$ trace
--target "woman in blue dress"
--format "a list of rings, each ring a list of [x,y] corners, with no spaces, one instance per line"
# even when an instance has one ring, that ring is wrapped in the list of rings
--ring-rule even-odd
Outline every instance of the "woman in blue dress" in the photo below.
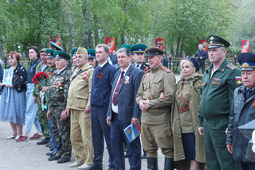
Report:
[[[0,121],[10,122],[10,123],[13,133],[11,136],[7,137],[7,139],[14,139],[19,140],[18,139],[23,137],[23,126],[25,123],[26,101],[26,89],[27,73],[25,67],[24,67],[19,63],[20,59],[20,55],[15,50],[14,52],[10,52],[8,55],[8,59],[10,66],[5,69],[9,69],[13,70],[13,74],[12,83],[10,84],[6,84],[0,83],[0,87],[3,87],[3,89],[0,110]]]

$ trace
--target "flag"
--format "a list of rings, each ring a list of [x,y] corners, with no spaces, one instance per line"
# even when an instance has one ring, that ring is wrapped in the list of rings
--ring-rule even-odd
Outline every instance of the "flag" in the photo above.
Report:
[[[56,44],[61,47],[61,36],[50,36],[49,45],[49,49],[50,47],[50,42],[54,42]]]
[[[242,40],[241,51],[241,53],[248,52],[249,52],[249,40]]]
[[[111,37],[105,37],[105,43],[109,48],[109,52],[112,53],[115,49],[115,38]]]
[[[164,50],[165,43],[164,42],[164,38],[155,38],[155,47],[162,48],[160,49]]]
[[[207,51],[208,53],[208,44],[206,40],[200,40],[200,44],[204,45],[203,46],[203,49]]]

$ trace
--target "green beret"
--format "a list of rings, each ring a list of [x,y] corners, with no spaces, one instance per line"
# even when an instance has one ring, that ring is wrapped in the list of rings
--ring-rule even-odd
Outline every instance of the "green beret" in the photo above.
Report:
[[[47,58],[51,58],[56,57],[52,54],[55,52],[51,49],[48,49],[44,51],[47,53]]]
[[[228,41],[217,35],[211,34],[213,35],[208,36],[207,39],[208,44],[208,48],[213,48],[226,47],[226,48],[230,46],[230,43]]]
[[[69,60],[71,57],[66,53],[62,51],[54,51],[54,53],[53,53],[57,60],[58,59],[62,59]]]
[[[78,48],[73,48],[71,51],[72,57],[75,53],[75,51],[76,53]]]
[[[132,46],[128,44],[124,44],[119,48],[128,48],[130,50]]]
[[[59,46],[55,43],[51,41],[50,44],[50,45],[53,49],[54,50],[65,50],[63,48]]]
[[[88,59],[94,59],[95,57],[95,49],[87,49],[88,55]]]
[[[165,53],[164,50],[161,49],[156,47],[150,47],[145,49],[145,54],[146,52],[147,56],[150,56],[161,55],[161,56]]]
[[[144,53],[146,48],[147,48],[147,45],[143,44],[137,44],[133,46],[132,46],[130,50],[134,53]]]

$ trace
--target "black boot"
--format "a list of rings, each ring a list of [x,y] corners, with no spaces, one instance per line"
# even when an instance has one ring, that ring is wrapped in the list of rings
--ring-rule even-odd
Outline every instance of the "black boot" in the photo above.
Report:
[[[147,157],[147,164],[148,170],[158,170],[158,159],[156,158],[151,158]]]
[[[173,158],[165,158],[164,170],[174,170],[174,163]]]

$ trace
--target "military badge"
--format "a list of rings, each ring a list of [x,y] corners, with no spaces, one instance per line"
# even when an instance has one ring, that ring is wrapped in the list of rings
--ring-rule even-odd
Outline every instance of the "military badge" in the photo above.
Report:
[[[241,85],[242,83],[242,81],[241,76],[235,76],[235,81],[236,85]]]
[[[129,81],[130,77],[129,76],[125,76],[125,82],[123,83],[128,84],[129,84]]]
[[[83,80],[85,81],[86,80],[87,72],[83,73]]]

